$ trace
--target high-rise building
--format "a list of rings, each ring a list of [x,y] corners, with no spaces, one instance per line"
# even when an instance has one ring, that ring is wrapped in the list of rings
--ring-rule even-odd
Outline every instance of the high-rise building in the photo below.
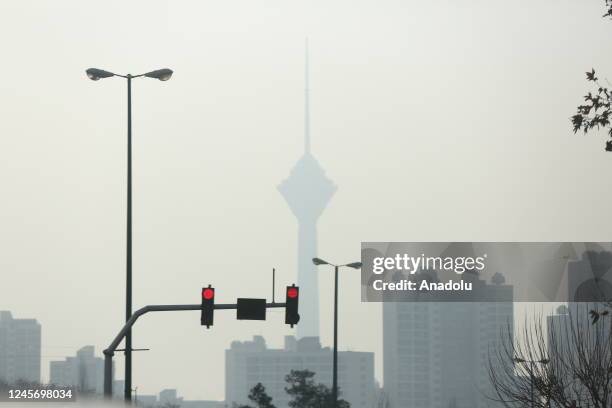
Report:
[[[308,49],[306,49],[305,90],[304,151],[302,156],[291,171],[290,176],[279,185],[278,189],[289,205],[298,222],[298,249],[297,254],[298,284],[301,288],[300,313],[300,322],[297,328],[297,337],[319,337],[318,279],[315,267],[312,262],[312,258],[317,256],[317,221],[336,190],[334,183],[327,178],[323,169],[311,152],[309,112],[309,102]]]
[[[41,325],[34,319],[14,319],[10,311],[0,311],[0,380],[9,383],[13,383],[17,381],[40,382],[41,372]]]
[[[284,378],[293,370],[308,370],[315,373],[315,382],[324,384],[331,388],[332,376],[332,349],[321,346],[317,337],[307,337],[297,340],[292,336],[286,336],[284,349],[268,349],[262,336],[255,336],[252,341],[239,342],[235,340],[225,354],[226,374],[226,404],[231,407],[233,403],[242,404],[249,403],[248,398],[249,390],[259,382],[264,385],[269,396],[273,398],[273,404],[278,408],[288,407],[289,397],[284,389],[287,385]],[[338,356],[338,382],[342,398],[349,402],[352,408],[370,408],[374,402],[376,395],[374,375],[374,353],[367,352],[339,351]]]
[[[512,286],[504,284],[503,276],[495,274],[490,285],[473,275],[465,278],[475,280],[474,290],[487,291],[474,296],[480,298],[496,299],[491,302],[438,302],[432,301],[410,302],[384,302],[383,307],[383,329],[384,389],[391,408],[450,408],[481,408],[490,406],[492,402],[486,398],[493,395],[488,372],[489,367],[488,354],[491,348],[500,344],[500,333],[508,329],[512,330],[513,320]]]
[[[576,304],[569,304],[574,307],[572,311],[572,315],[570,315],[570,308],[566,305],[561,305],[556,308],[555,313],[546,316],[546,326],[548,354],[543,356],[536,356],[536,358],[554,358],[555,352],[550,353],[551,349],[555,350],[569,350],[574,348],[575,344],[571,339],[572,328],[576,329],[584,325],[587,330],[589,329],[590,321],[587,307],[580,307]],[[583,314],[580,313],[582,310]]]
[[[50,383],[59,386],[68,386],[73,387],[83,392],[87,392],[99,394],[103,393],[104,371],[104,362],[103,358],[95,356],[95,351],[94,346],[89,345],[79,349],[74,357],[68,357],[63,361],[50,361]]]

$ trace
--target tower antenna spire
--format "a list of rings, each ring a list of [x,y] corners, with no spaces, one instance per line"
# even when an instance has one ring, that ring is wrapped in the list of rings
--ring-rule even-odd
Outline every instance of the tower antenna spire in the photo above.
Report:
[[[305,44],[305,77],[304,81],[305,85],[304,93],[304,104],[305,102],[304,111],[304,147],[305,153],[310,153],[311,149],[310,130],[310,117],[309,94],[310,91],[309,86],[309,50],[308,37],[306,37]]]

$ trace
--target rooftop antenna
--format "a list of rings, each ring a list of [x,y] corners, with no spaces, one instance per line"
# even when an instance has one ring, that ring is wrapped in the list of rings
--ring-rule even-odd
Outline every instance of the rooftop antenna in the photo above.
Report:
[[[275,268],[273,268],[272,273],[272,304],[276,303],[275,302]]]

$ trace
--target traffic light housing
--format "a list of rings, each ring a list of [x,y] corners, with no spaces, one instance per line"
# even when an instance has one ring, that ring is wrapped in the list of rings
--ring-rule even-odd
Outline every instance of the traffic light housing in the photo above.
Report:
[[[202,288],[201,296],[202,300],[201,317],[201,325],[205,326],[208,328],[213,325],[214,311],[215,293],[215,289],[209,285],[208,287]]]
[[[298,313],[299,292],[299,288],[294,284],[291,286],[287,286],[286,290],[285,323],[290,325],[292,327],[299,322],[300,317]]]

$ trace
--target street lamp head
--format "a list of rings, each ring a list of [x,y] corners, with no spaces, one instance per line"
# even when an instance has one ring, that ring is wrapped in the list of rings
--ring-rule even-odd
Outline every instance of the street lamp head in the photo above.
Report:
[[[360,262],[355,262],[347,264],[345,266],[355,269],[360,269],[362,267],[362,263]]]
[[[317,258],[316,257],[312,259],[313,264],[316,265],[330,265],[327,261],[321,260],[323,259]]]
[[[539,361],[540,363],[545,365],[549,363],[549,360],[546,358],[544,358]]]
[[[111,72],[100,69],[94,68],[90,68],[86,70],[86,73],[89,79],[96,81],[100,79],[115,76],[115,74]]]
[[[519,363],[523,363],[527,361],[523,359],[518,357],[515,357],[514,360],[514,362]]]
[[[151,78],[157,79],[161,81],[166,81],[170,79],[173,73],[173,71],[167,68],[157,70],[153,71],[144,74],[144,76]]]

